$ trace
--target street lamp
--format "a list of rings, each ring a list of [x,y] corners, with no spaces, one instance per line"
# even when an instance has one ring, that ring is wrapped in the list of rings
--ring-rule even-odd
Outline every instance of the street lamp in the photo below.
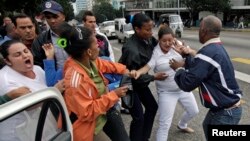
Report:
[[[122,9],[122,16],[124,17],[125,16],[124,12],[125,6],[125,2],[123,2],[121,7]]]
[[[180,10],[179,7],[180,9],[179,4],[179,0],[177,2],[178,11],[178,15],[180,15]]]

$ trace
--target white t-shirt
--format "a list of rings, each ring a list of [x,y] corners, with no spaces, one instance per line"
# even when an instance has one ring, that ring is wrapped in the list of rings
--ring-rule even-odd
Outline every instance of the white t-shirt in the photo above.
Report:
[[[42,68],[38,66],[34,66],[33,70],[36,76],[33,80],[17,72],[8,66],[7,65],[1,69],[0,74],[0,94],[2,95],[14,89],[18,88],[22,86],[26,86],[27,87],[33,92],[46,88],[47,88],[45,78],[45,73],[42,69]],[[15,128],[18,125],[24,122],[26,119],[23,112],[18,114],[3,122],[0,122],[0,140],[3,141],[19,141]]]
[[[155,48],[153,52],[153,54],[149,62],[148,63],[149,66],[155,73],[160,72],[164,72],[169,75],[165,80],[159,81],[157,79],[156,84],[158,93],[165,92],[171,93],[172,92],[177,92],[181,91],[174,79],[175,73],[175,71],[171,68],[169,64],[169,60],[174,59],[178,61],[179,59],[179,61],[183,59],[182,56],[173,49],[172,48],[167,52],[169,53],[164,54],[161,49],[159,45],[159,43]]]

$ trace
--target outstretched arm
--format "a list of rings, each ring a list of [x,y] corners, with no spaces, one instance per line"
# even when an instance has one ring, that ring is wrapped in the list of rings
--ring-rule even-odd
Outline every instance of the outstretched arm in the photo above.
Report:
[[[136,79],[138,79],[142,74],[146,74],[150,69],[150,67],[147,63],[146,65],[138,70],[133,70],[130,72],[130,76]]]

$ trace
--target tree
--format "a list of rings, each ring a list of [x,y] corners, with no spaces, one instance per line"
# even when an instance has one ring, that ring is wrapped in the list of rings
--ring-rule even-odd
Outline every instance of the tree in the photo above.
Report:
[[[42,11],[42,4],[47,0],[1,0],[0,3],[0,11],[4,16],[4,12],[5,13],[9,11],[21,12],[25,13],[30,16],[35,16],[35,14]],[[74,17],[73,8],[71,4],[70,4],[72,0],[54,0],[61,4],[64,9],[64,12],[66,16],[66,19],[71,19]]]
[[[82,19],[84,14],[86,10],[81,10],[75,17],[77,21],[82,22]]]
[[[209,11],[215,14],[218,12],[226,12],[231,9],[230,0],[182,0],[182,2],[187,8],[190,13],[190,19],[193,21],[194,16],[197,15],[198,15],[199,12],[204,11]]]
[[[194,17],[196,14],[197,16],[199,12],[202,11],[202,6],[201,8],[202,4],[202,1],[206,1],[204,0],[182,0],[182,4],[183,2],[184,6],[185,4],[190,14],[189,24],[190,24],[189,26],[193,25],[192,24],[193,19],[194,21]]]
[[[94,0],[94,2],[97,4],[104,3],[108,3],[112,0]]]
[[[93,7],[93,13],[95,14],[97,23],[100,23],[106,20],[113,20],[115,17],[116,19],[115,10],[111,4],[106,2],[103,2],[99,4],[95,4]]]
[[[66,17],[66,22],[68,20],[72,20],[74,17],[74,10],[72,4],[71,5],[71,0],[57,0],[59,4],[60,3],[64,9],[64,13]]]
[[[209,11],[215,14],[218,12],[226,12],[230,10],[231,8],[230,0],[210,0],[205,2],[207,2],[207,4],[203,5],[203,9],[206,9],[204,10]]]

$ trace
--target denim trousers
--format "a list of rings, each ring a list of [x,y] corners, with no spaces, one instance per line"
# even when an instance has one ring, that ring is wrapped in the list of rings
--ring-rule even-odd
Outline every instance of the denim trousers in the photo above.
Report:
[[[236,107],[228,110],[224,109],[218,110],[215,111],[210,109],[207,114],[203,122],[203,128],[206,139],[207,141],[208,139],[208,125],[237,125],[239,122],[241,118],[242,114],[242,107]]]
[[[131,141],[148,141],[150,137],[154,121],[158,107],[158,105],[156,101],[149,88],[150,87],[145,87],[142,89],[135,89],[134,87],[134,100],[133,107],[129,109],[132,119],[130,127],[130,137]],[[145,113],[144,111],[145,108]]]
[[[112,107],[107,113],[107,121],[104,127],[103,126],[103,130],[109,137],[112,141],[130,141],[128,134],[125,129],[124,124],[121,117],[120,112],[114,107]]]

